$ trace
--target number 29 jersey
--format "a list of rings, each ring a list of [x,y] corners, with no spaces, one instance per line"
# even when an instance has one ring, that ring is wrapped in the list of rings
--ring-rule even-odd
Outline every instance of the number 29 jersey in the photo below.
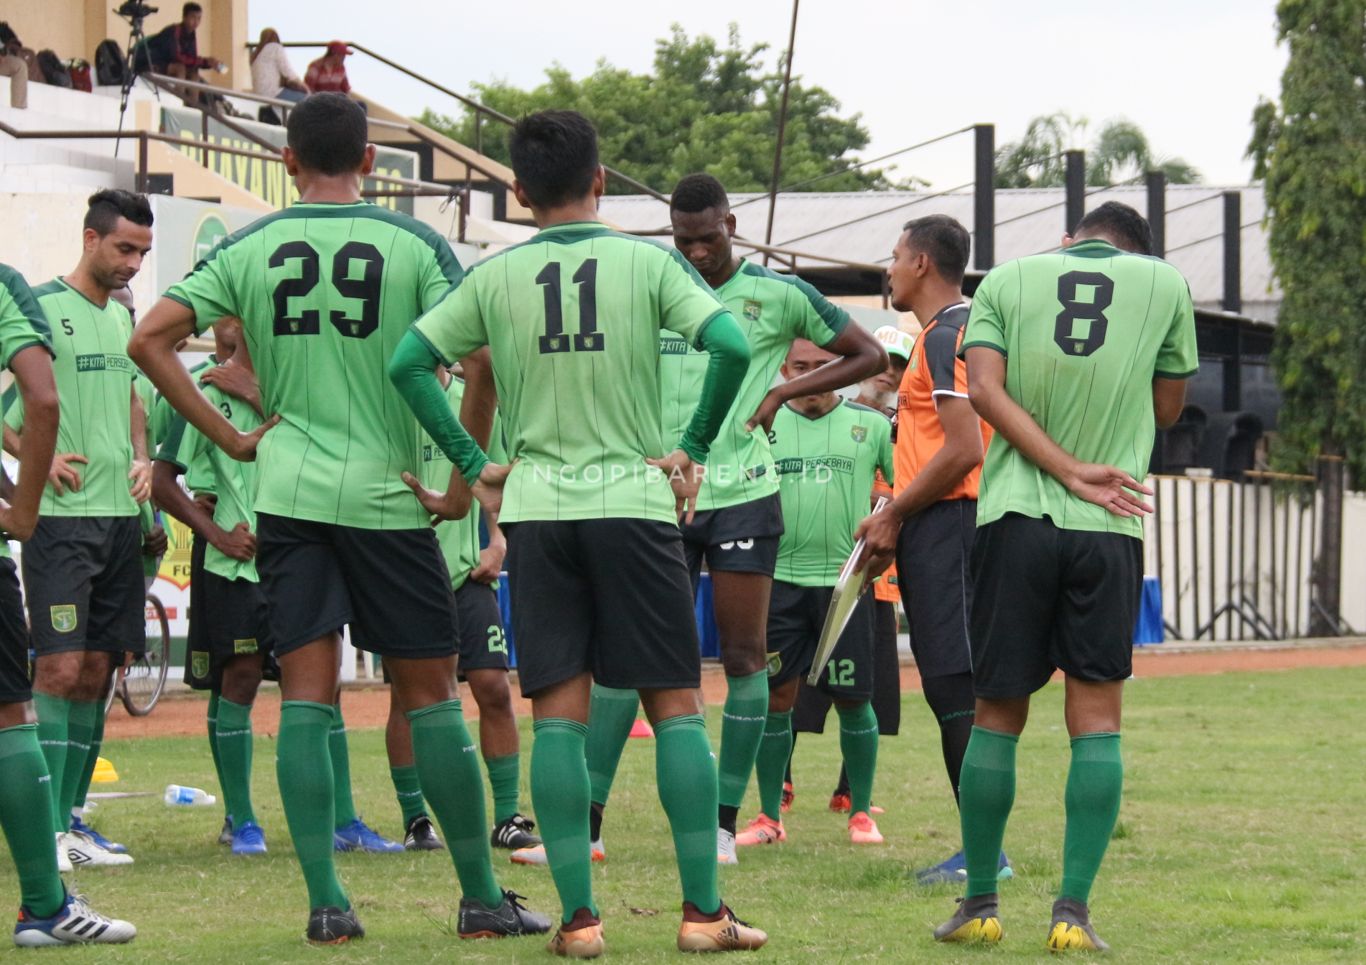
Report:
[[[1177,270],[1161,259],[1126,253],[1101,240],[1087,240],[1057,252],[1027,257],[993,268],[976,291],[961,349],[984,345],[1007,357],[1006,391],[1056,443],[1081,461],[1116,466],[1140,480],[1146,476],[1155,434],[1153,378],[1184,379],[1194,375],[1198,365],[1193,309],[1188,284]],[[1120,533],[1142,538],[1141,519],[1118,517],[1071,494],[1062,484],[1029,461],[998,432],[992,439],[983,464],[977,518],[980,527],[1010,512],[1037,518],[1047,517],[1061,529]]]
[[[367,529],[407,529],[425,527],[429,519],[400,478],[402,471],[421,472],[421,427],[387,377],[387,362],[412,321],[436,303],[463,272],[445,240],[423,223],[369,204],[300,204],[261,219],[227,238],[166,295],[194,310],[200,332],[225,315],[240,318],[260,384],[264,412],[281,416],[281,422],[264,436],[258,450],[256,512]]]

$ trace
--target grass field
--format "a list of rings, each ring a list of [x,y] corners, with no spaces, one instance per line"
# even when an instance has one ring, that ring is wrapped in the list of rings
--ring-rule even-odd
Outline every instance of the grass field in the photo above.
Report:
[[[1110,959],[1129,962],[1361,962],[1366,954],[1366,668],[1138,680],[1127,688],[1126,785],[1123,813],[1091,904],[1099,932],[1114,947]],[[906,870],[939,860],[956,848],[956,818],[927,709],[917,694],[907,694],[902,736],[883,740],[876,798],[888,811],[879,821],[887,847],[854,851],[841,818],[824,809],[838,766],[835,734],[801,738],[796,764],[797,799],[784,846],[742,851],[740,867],[723,870],[723,893],[741,915],[771,932],[771,945],[755,957],[770,961],[968,961],[1040,959],[1053,890],[1060,876],[1062,798],[1068,759],[1057,684],[1036,698],[1033,722],[1021,742],[1018,797],[1005,844],[1018,876],[1002,890],[1006,942],[992,949],[935,946],[928,931],[951,911],[954,888],[920,889],[905,879]],[[222,813],[217,808],[169,809],[157,798],[108,801],[97,810],[96,824],[129,845],[138,860],[131,868],[84,872],[76,883],[100,909],[135,920],[141,936],[126,948],[73,949],[43,956],[64,961],[270,962],[389,962],[549,960],[538,939],[458,943],[448,925],[457,901],[447,855],[340,855],[339,866],[369,933],[365,941],[334,950],[313,950],[302,942],[306,903],[275,790],[271,741],[261,737],[256,748],[257,807],[273,851],[261,859],[235,859],[213,842]],[[654,795],[652,741],[630,742],[605,826],[609,861],[594,870],[612,959],[671,961],[679,908],[666,825]],[[117,790],[158,790],[170,781],[213,788],[212,766],[202,739],[162,738],[106,744],[122,778]],[[392,836],[399,827],[379,730],[352,733],[352,765],[359,808],[372,823]],[[555,908],[553,887],[545,870],[516,868],[495,855],[501,879],[547,913]],[[17,883],[6,855],[0,862],[0,894],[15,902]],[[0,960],[17,960],[23,954],[5,943]],[[742,820],[758,805],[752,788]]]

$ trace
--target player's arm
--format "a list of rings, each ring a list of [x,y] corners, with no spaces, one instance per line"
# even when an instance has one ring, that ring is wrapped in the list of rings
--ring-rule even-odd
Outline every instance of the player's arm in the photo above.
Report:
[[[25,540],[31,536],[36,526],[43,489],[48,480],[55,449],[59,419],[59,400],[49,352],[45,346],[34,344],[20,350],[11,358],[9,366],[15,377],[25,416],[22,451],[14,454],[19,458],[19,477],[6,507],[0,507],[0,527],[14,539]]]
[[[152,481],[150,459],[147,450],[147,415],[135,382],[131,383],[130,410],[130,439],[132,446],[133,456],[128,475],[130,482],[130,493],[137,503],[143,504],[150,498]]]
[[[1153,380],[1152,390],[1156,425],[1161,429],[1169,428],[1177,422],[1184,408],[1187,382],[1183,379],[1171,379],[1158,377]]]
[[[258,378],[252,371],[229,360],[223,364],[207,369],[200,377],[200,385],[213,385],[228,395],[247,403],[261,418],[265,417]]]
[[[19,433],[12,428],[6,423],[3,428],[3,448],[6,453],[17,459],[20,457],[20,446],[21,442]]]
[[[985,346],[969,346],[966,351],[970,398],[973,407],[1008,443],[1038,467],[1056,479],[1077,497],[1100,506],[1116,516],[1125,517],[1146,515],[1154,510],[1139,495],[1151,495],[1152,490],[1117,467],[1081,462],[1055,442],[1008,393],[1005,386],[1007,360],[998,350]]]
[[[486,345],[462,361],[461,365],[465,388],[462,398],[459,420],[479,446],[487,453],[491,453],[491,440],[494,420],[497,410],[497,396],[490,351]]]
[[[128,354],[174,408],[209,440],[236,460],[253,461],[260,438],[279,421],[275,415],[248,434],[239,432],[215,405],[204,396],[177,356],[176,344],[195,334],[195,311],[177,299],[162,297],[138,323],[128,346]]]
[[[498,514],[483,509],[483,517],[488,536],[488,545],[480,550],[479,563],[469,574],[470,579],[483,584],[490,584],[499,578],[506,555],[507,547],[506,537],[497,522]]]

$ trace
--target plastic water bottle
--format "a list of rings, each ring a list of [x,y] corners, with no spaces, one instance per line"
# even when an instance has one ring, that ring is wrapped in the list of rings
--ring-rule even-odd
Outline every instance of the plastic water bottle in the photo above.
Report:
[[[199,805],[208,806],[216,803],[216,797],[199,788],[171,784],[166,787],[163,798],[164,802],[169,806],[194,806]]]

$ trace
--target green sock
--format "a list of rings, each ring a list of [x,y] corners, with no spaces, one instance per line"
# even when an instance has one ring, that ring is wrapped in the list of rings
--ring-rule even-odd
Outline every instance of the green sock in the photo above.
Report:
[[[503,893],[493,874],[483,786],[476,747],[464,721],[459,700],[450,700],[408,712],[406,716],[411,724],[413,751],[422,791],[443,832],[465,897],[476,899],[492,909],[503,901]]]
[[[508,755],[486,759],[485,764],[488,772],[494,805],[494,825],[500,824],[515,815],[519,808],[520,754],[515,753]]]
[[[357,819],[357,815],[352,794],[352,788],[346,727],[339,704],[333,704],[332,709],[332,723],[330,727],[328,740],[334,788],[335,828],[341,828],[351,824]]]
[[[225,816],[231,816],[226,791],[226,783],[224,779],[216,735],[218,715],[221,699],[220,693],[216,690],[210,692],[206,716],[206,724],[209,744],[213,763],[220,790],[223,794],[223,800]]]
[[[64,767],[61,793],[54,818],[59,831],[69,830],[71,818],[70,812],[90,751],[98,701],[74,701],[70,702],[68,722],[68,748]]]
[[[746,676],[727,677],[728,691],[724,706],[718,773],[719,801],[721,805],[737,808],[742,804],[767,723],[768,689],[768,671],[765,669]]]
[[[1123,779],[1120,733],[1099,732],[1077,736],[1070,741],[1072,754],[1065,794],[1066,823],[1061,890],[1059,896],[1086,903],[1115,826],[1120,808]]]
[[[277,743],[277,778],[288,827],[308,890],[310,908],[330,907],[349,908],[350,902],[336,874],[334,859],[334,789],[328,732],[334,721],[332,705],[300,701],[283,701]]]
[[[579,908],[587,908],[595,916],[599,915],[592,889],[589,831],[590,785],[585,755],[588,727],[575,721],[557,718],[535,720],[531,767],[531,794],[553,878],[562,906],[562,923],[568,923]]]
[[[599,804],[607,803],[620,759],[639,709],[639,699],[636,690],[609,688],[594,683],[592,690],[591,705],[585,752],[590,784],[590,800]]]
[[[49,779],[35,724],[28,724],[0,729],[0,772],[5,776],[0,782],[0,825],[8,842],[20,883],[22,904],[38,917],[45,918],[56,914],[64,902],[66,892],[57,871],[56,854],[50,829],[53,825],[52,798],[45,784]]]
[[[88,794],[94,771],[101,753],[106,719],[106,705],[104,701],[96,701],[96,718],[90,743],[90,750],[72,801],[72,810],[83,809],[87,801]]]
[[[253,734],[251,716],[251,705],[242,705],[221,697],[219,704],[216,742],[220,755],[225,805],[234,818],[234,825],[239,828],[246,823],[256,821],[251,798],[251,776],[253,752]]]
[[[426,813],[426,810],[416,764],[390,768],[391,778],[402,815],[402,820],[405,827],[415,818]]]
[[[762,813],[776,820],[780,820],[783,783],[793,744],[791,724],[792,710],[784,712],[769,712],[755,767]]]
[[[1000,854],[1006,825],[1015,795],[1015,760],[1018,737],[974,725],[965,754],[960,781],[960,818],[968,879],[966,893],[967,898],[996,893]]]
[[[671,826],[684,901],[692,902],[704,915],[714,913],[720,906],[717,878],[717,791],[716,770],[703,718],[699,715],[683,715],[660,721],[655,725],[656,743],[656,776],[659,796]]]
[[[840,746],[849,784],[851,803],[851,814],[869,811],[876,769],[879,739],[878,724],[871,702],[866,701],[852,708],[837,706],[840,728]]]
[[[53,819],[54,830],[59,833],[69,830],[69,821],[59,825],[56,815],[60,812],[63,778],[68,748],[68,732],[71,701],[34,690],[33,701],[38,720],[37,735],[50,777],[49,792],[51,807],[49,814]]]

